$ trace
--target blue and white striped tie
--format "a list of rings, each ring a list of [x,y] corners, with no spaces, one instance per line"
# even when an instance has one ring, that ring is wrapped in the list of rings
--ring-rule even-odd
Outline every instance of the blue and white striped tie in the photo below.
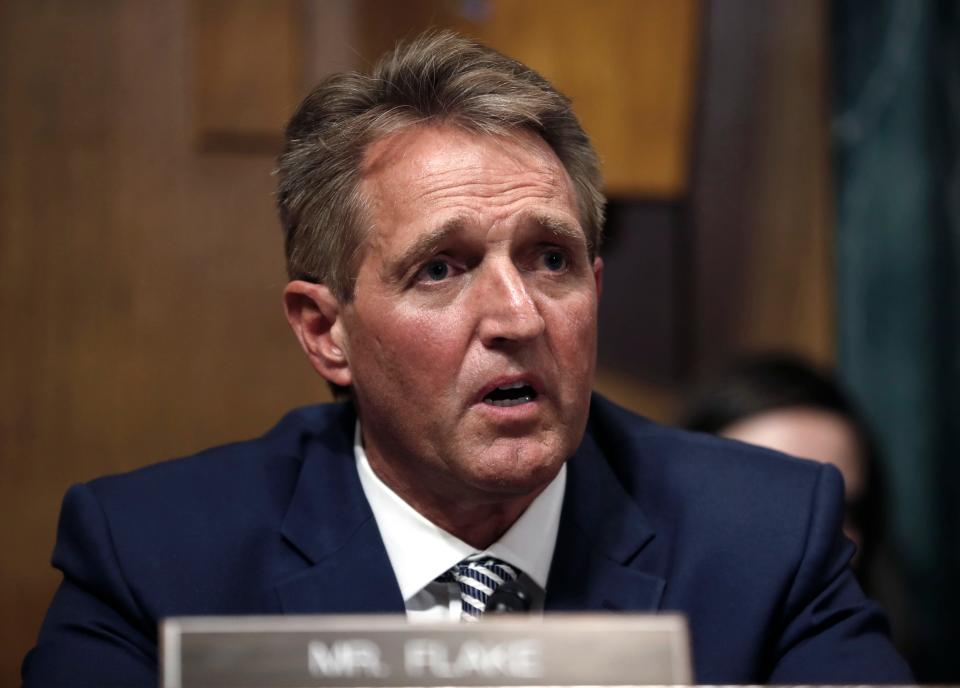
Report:
[[[501,584],[517,579],[518,572],[506,563],[483,553],[478,553],[466,558],[441,577],[439,580],[454,581],[458,584],[461,595],[461,619],[470,622],[479,620],[486,608],[487,601]]]

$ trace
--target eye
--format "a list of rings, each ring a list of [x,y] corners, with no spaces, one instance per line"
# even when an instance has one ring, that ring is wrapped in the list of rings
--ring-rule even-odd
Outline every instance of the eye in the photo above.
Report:
[[[568,264],[567,256],[563,251],[556,249],[551,249],[544,252],[542,256],[543,265],[547,270],[555,272],[561,271],[567,268]]]
[[[450,266],[445,260],[437,259],[433,259],[426,264],[420,271],[418,276],[420,280],[431,281],[441,281],[447,278],[450,274]]]

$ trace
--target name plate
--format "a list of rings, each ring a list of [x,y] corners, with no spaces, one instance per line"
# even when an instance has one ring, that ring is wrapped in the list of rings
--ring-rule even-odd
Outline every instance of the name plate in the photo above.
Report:
[[[409,623],[405,616],[367,616],[178,617],[161,622],[161,685],[165,688],[239,688],[336,686],[346,688],[402,686],[596,686],[692,683],[688,634],[685,619],[678,615],[565,614],[543,616],[510,615],[492,616],[477,623]]]

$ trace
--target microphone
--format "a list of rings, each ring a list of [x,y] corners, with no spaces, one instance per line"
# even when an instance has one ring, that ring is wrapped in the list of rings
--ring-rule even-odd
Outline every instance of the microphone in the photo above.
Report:
[[[530,593],[518,579],[503,583],[489,598],[486,605],[485,614],[494,613],[524,613],[530,610],[532,602]]]

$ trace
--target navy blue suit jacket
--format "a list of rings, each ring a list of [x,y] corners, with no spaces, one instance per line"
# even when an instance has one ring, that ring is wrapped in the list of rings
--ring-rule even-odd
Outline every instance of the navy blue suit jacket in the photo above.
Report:
[[[571,460],[558,538],[546,592],[545,610],[681,611],[689,618],[696,678],[699,683],[848,683],[911,682],[910,672],[889,643],[883,614],[860,591],[847,565],[853,546],[841,537],[842,481],[836,469],[729,442],[657,426],[595,396],[586,437]],[[157,620],[170,615],[378,612],[404,612],[403,602],[376,524],[359,482],[352,449],[355,415],[350,405],[327,405],[295,410],[263,437],[71,488],[65,498],[53,562],[64,574],[35,646],[24,662],[23,677],[27,686],[156,685]]]

